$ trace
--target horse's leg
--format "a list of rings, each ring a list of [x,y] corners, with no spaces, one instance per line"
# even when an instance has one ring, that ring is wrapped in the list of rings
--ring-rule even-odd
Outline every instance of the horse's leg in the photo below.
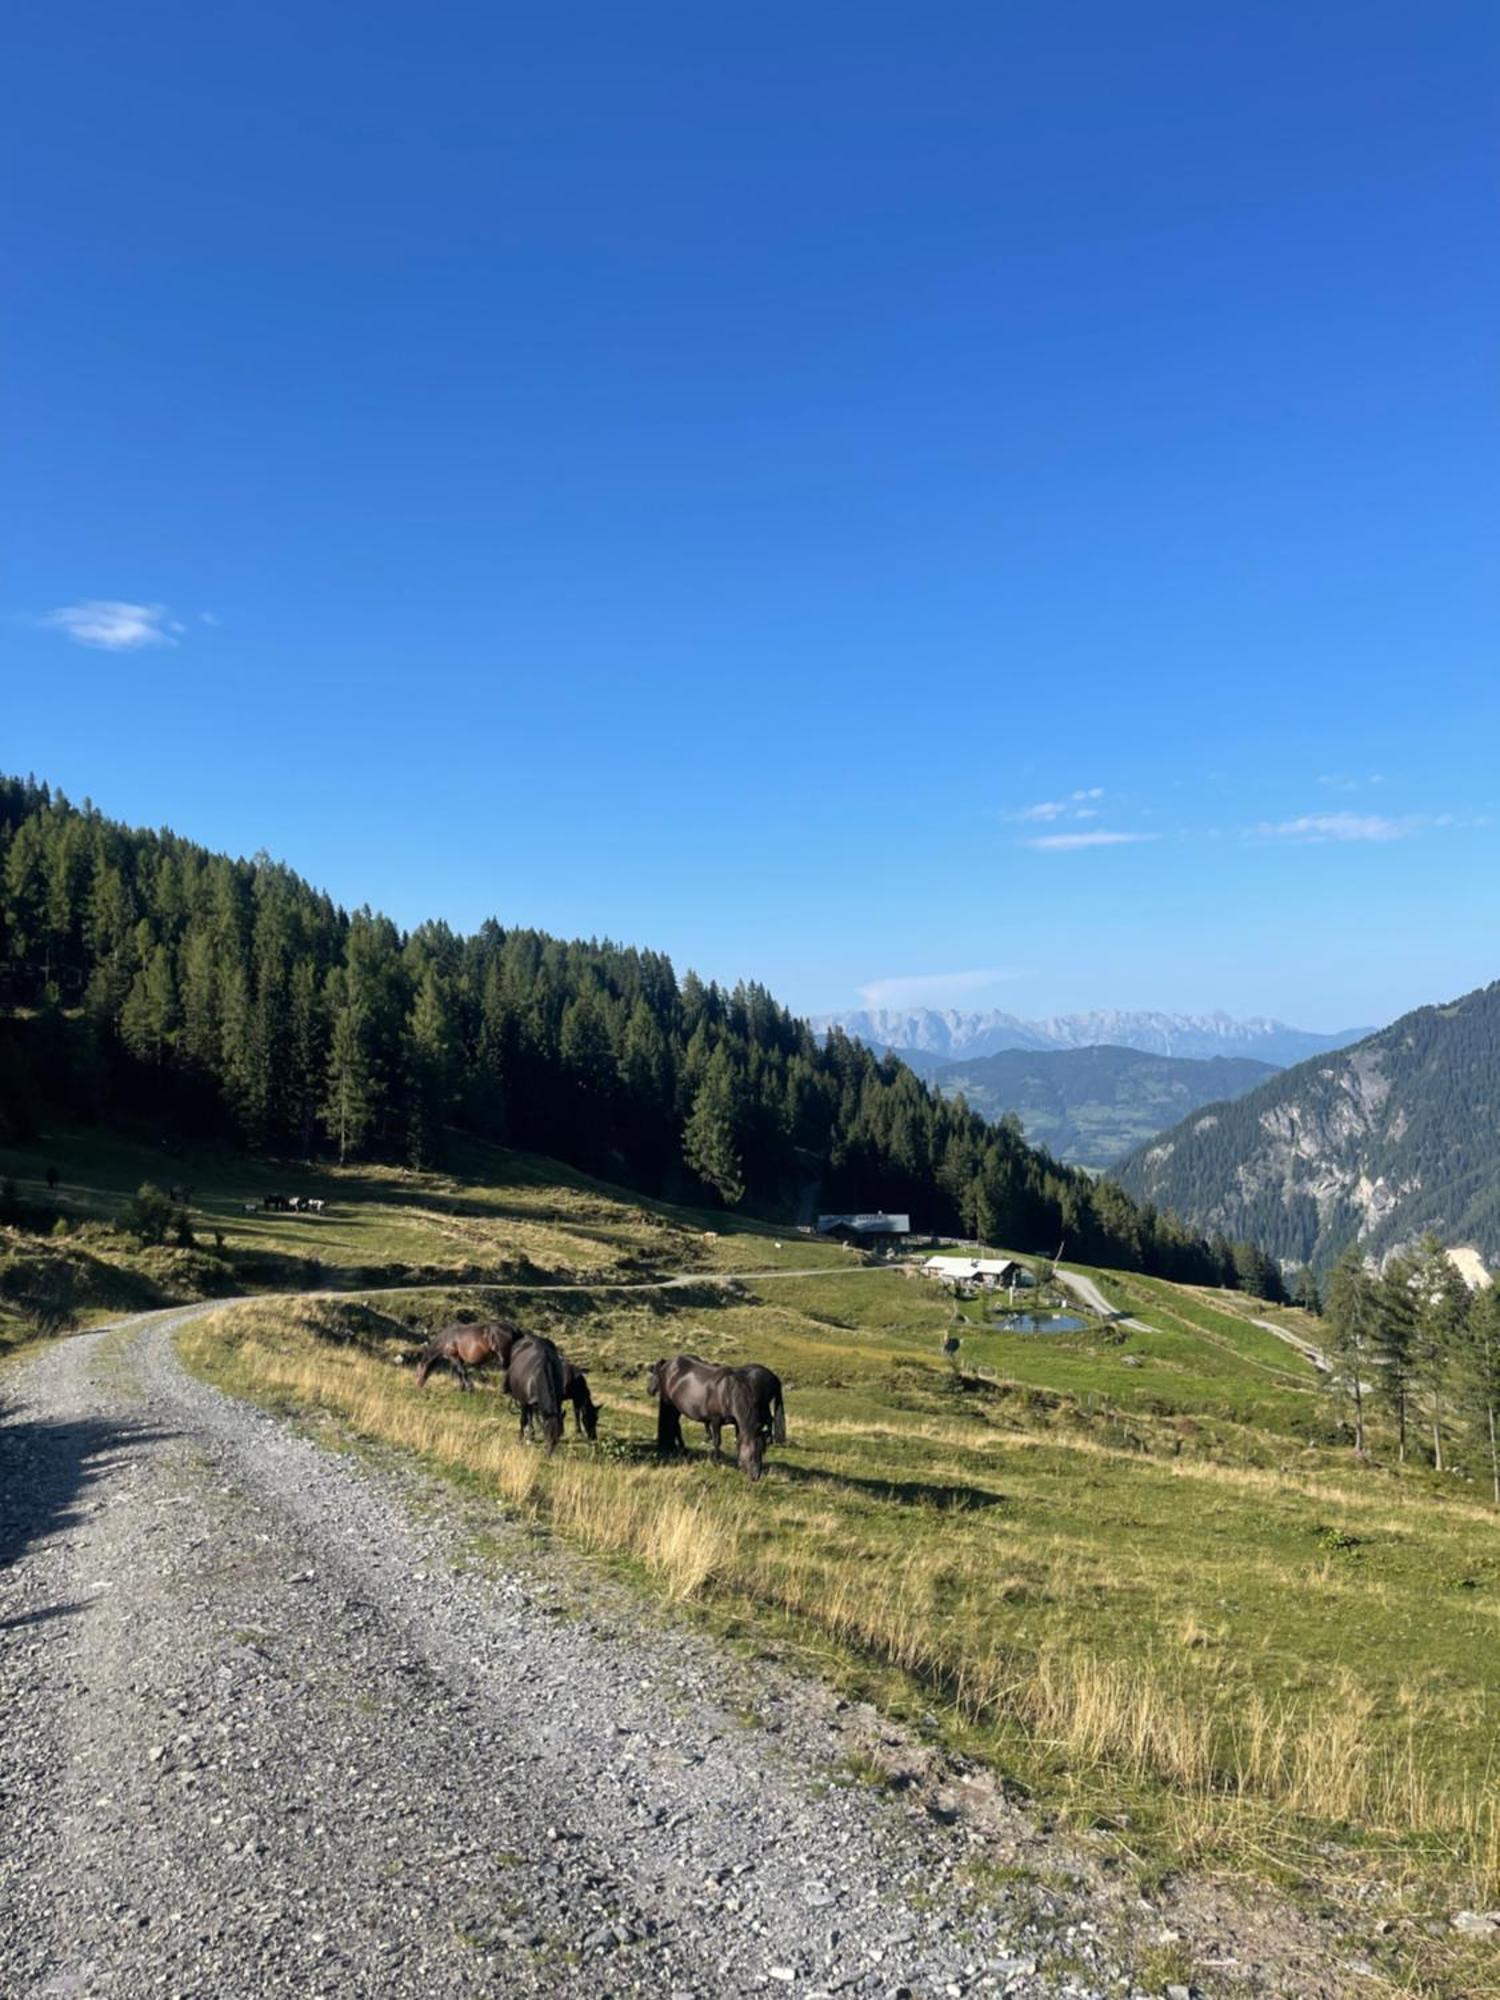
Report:
[[[718,1460],[721,1456],[721,1446],[722,1422],[718,1420],[705,1420],[705,1427],[711,1443],[711,1455],[714,1460]]]

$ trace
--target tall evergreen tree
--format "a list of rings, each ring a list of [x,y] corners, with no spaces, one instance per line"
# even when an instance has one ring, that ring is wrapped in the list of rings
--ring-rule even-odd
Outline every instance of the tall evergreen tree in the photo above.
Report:
[[[745,1191],[738,1142],[733,1074],[726,1051],[721,1047],[709,1061],[684,1132],[683,1151],[687,1166],[731,1208],[743,1199]]]
[[[1363,1455],[1366,1448],[1365,1417],[1365,1384],[1375,1347],[1378,1316],[1378,1291],[1357,1249],[1351,1248],[1339,1259],[1329,1279],[1324,1320],[1324,1337],[1328,1352],[1336,1364],[1336,1381],[1349,1397],[1354,1413],[1356,1451]]]

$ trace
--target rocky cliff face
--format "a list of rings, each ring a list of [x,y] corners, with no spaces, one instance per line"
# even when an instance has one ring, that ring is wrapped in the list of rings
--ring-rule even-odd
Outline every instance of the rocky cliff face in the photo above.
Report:
[[[1500,988],[1492,985],[1446,1007],[1422,1008],[1351,1049],[1298,1064],[1232,1103],[1190,1116],[1123,1162],[1116,1176],[1130,1192],[1176,1210],[1203,1228],[1250,1236],[1286,1261],[1327,1265],[1352,1241],[1379,1255],[1430,1227],[1452,1243],[1472,1242],[1491,1260],[1500,1256]]]

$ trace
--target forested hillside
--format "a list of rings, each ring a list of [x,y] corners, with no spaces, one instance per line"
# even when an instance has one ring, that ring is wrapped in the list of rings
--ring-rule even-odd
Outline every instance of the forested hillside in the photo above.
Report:
[[[1377,1255],[1432,1229],[1448,1245],[1475,1245],[1491,1260],[1500,1259],[1500,983],[1446,1005],[1422,1007],[1349,1050],[1299,1063],[1235,1102],[1196,1114],[1132,1155],[1118,1170],[1124,1184],[1137,1198],[1169,1204],[1206,1228],[1248,1235],[1279,1258],[1324,1269],[1351,1243]]]
[[[1276,1072],[1272,1064],[1243,1057],[1181,1058],[1104,1045],[1073,1050],[1016,1050],[941,1066],[931,1078],[946,1096],[962,1094],[970,1105],[989,1118],[1017,1115],[1028,1140],[1064,1160],[1095,1169],[1106,1169],[1144,1141],[1204,1105],[1238,1097]]]
[[[1025,1246],[1067,1244],[1074,1257],[1214,1281],[1258,1268],[1247,1252],[1234,1265],[1174,1222],[1028,1147],[1015,1132],[939,1097],[903,1066],[835,1033],[825,1041],[754,984],[723,991],[649,952],[486,925],[467,938],[434,921],[406,934],[366,908],[348,915],[278,862],[217,856],[169,832],[129,830],[30,781],[0,780],[0,1127],[21,1138],[50,1110],[226,1138],[258,1151],[438,1161],[451,1128],[541,1152],[642,1189],[786,1214],[850,1206],[911,1211],[917,1227]]]

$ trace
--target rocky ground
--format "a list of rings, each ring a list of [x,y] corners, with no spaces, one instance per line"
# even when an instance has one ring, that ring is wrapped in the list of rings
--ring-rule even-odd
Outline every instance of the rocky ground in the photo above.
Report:
[[[1118,1995],[1196,1990],[1324,1997],[1368,1988],[1328,1928],[1309,1917],[1184,1885],[1148,1906],[1103,1852],[1070,1848],[994,1782],[818,1687],[737,1659],[705,1638],[668,1628],[570,1557],[402,1468],[332,1451],[184,1374],[171,1347],[178,1312],[44,1347],[0,1379],[0,1988],[5,1996],[447,1996],[503,1992]],[[489,1538],[481,1563],[470,1532],[480,1518]]]

